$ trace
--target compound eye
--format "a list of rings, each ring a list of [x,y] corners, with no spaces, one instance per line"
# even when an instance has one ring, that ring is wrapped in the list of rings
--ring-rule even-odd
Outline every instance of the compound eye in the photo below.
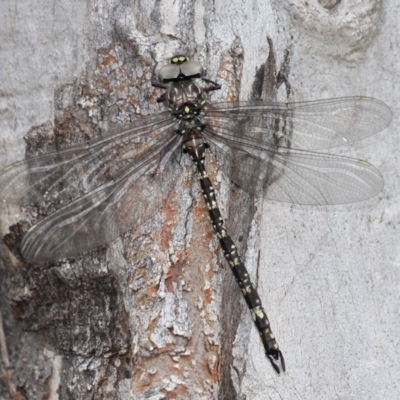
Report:
[[[180,73],[180,70],[179,65],[175,64],[170,64],[161,68],[158,74],[159,81],[164,82],[177,79]]]
[[[199,77],[203,75],[203,69],[200,63],[195,61],[186,61],[180,65],[180,69],[182,74],[186,77]]]

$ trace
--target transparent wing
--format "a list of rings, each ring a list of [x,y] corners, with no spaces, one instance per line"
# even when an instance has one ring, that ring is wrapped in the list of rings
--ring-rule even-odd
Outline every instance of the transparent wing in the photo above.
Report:
[[[126,127],[117,131],[82,144],[52,153],[18,162],[7,167],[0,172],[0,201],[12,203],[27,204],[32,203],[37,204],[43,201],[62,202],[71,201],[89,192],[115,178],[140,155],[160,141],[166,142],[165,132],[176,124],[167,113],[161,113],[153,116],[142,118]]]
[[[31,261],[43,262],[58,258],[76,255],[86,250],[106,243],[123,233],[143,223],[156,212],[175,184],[179,165],[175,159],[181,143],[181,138],[175,134],[175,121],[166,113],[144,118],[126,128],[84,144],[58,152],[16,163],[3,170],[0,176],[0,197],[3,201],[25,203],[39,203],[49,201],[59,207],[56,211],[32,227],[24,238],[21,249],[25,258]]]
[[[225,136],[223,141],[219,141],[214,131],[207,130],[205,134],[210,145],[210,149],[221,164],[222,170],[239,186],[250,194],[263,197],[270,200],[300,204],[308,204],[321,205],[347,203],[359,201],[372,197],[380,192],[383,187],[383,179],[379,171],[366,161],[339,156],[266,145],[262,146],[251,146],[245,141],[241,142],[237,137],[230,141]]]
[[[168,142],[138,158],[115,179],[111,180],[92,191],[68,204],[33,226],[25,236],[21,248],[22,253],[27,260],[38,262],[43,262],[55,259],[77,255],[86,250],[97,247],[114,239],[123,233],[142,224],[159,210],[163,202],[175,185],[176,179],[179,175],[177,169],[180,168],[176,160],[177,155],[180,151],[181,139],[174,131]]]
[[[388,126],[393,115],[387,105],[380,101],[369,97],[345,97],[307,102],[279,103],[270,103],[255,101],[245,102],[218,103],[209,105],[205,119],[208,126],[217,133],[222,141],[226,137],[232,144],[236,137],[240,138],[239,142],[247,141],[250,145],[262,146],[266,144],[308,150],[326,149],[353,142],[378,132]]]

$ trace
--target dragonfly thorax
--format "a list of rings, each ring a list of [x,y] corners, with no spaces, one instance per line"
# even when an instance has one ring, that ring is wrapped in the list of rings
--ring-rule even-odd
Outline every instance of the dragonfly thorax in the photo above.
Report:
[[[180,81],[171,83],[166,93],[166,101],[168,110],[179,119],[188,117],[192,114],[195,116],[199,116],[204,109],[206,102],[204,95],[204,93],[200,87],[192,81]]]
[[[196,131],[200,131],[204,128],[204,124],[201,118],[205,115],[207,102],[205,101],[204,93],[199,86],[192,81],[182,81],[171,83],[166,93],[166,101],[168,110],[179,120],[179,127],[176,132],[183,135],[192,130]]]

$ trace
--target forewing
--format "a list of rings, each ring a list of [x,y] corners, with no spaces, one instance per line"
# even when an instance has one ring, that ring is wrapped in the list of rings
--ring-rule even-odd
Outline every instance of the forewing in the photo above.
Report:
[[[0,172],[0,201],[23,204],[39,204],[44,201],[62,204],[76,199],[114,179],[129,165],[138,157],[158,142],[164,140],[165,132],[172,128],[175,124],[168,113],[163,113],[153,116],[140,118],[135,122],[117,131],[85,143],[56,152],[18,162],[7,167]]]
[[[234,141],[238,138],[254,146],[272,145],[307,150],[326,149],[353,142],[378,132],[388,126],[392,117],[392,113],[386,104],[378,100],[367,97],[346,97],[306,102],[280,103],[271,103],[254,101],[248,102],[241,102],[219,103],[208,105],[208,110],[205,117],[208,127],[214,130],[219,137]]]

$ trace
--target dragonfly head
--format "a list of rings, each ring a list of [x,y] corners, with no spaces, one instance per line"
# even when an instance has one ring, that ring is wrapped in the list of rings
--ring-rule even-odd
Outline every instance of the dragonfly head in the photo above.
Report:
[[[168,60],[169,64],[161,68],[158,74],[159,81],[163,83],[174,82],[202,77],[203,73],[203,69],[200,63],[195,61],[190,61],[189,57],[185,55],[176,55]]]

